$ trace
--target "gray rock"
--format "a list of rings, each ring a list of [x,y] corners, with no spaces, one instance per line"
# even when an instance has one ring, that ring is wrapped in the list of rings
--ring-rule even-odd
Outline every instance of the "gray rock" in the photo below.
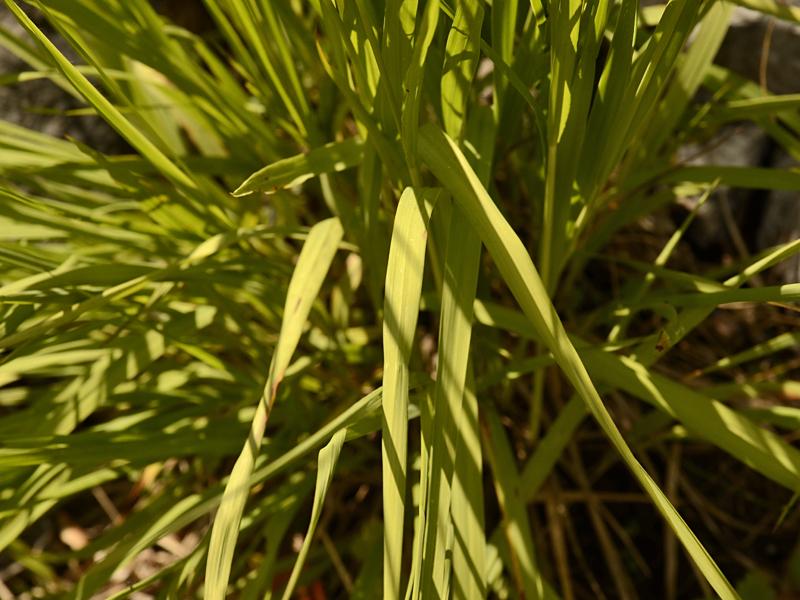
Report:
[[[751,218],[752,192],[748,190],[734,189],[722,186],[712,196],[698,211],[698,215],[693,225],[687,232],[687,238],[694,248],[712,260],[719,249],[732,244],[730,223],[726,223],[724,211],[728,210],[743,238],[753,238]],[[770,148],[769,140],[760,128],[749,122],[723,128],[707,142],[686,144],[679,149],[677,159],[680,163],[698,166],[713,165],[736,166],[749,166],[760,165],[769,154]],[[684,204],[687,209],[694,209],[700,197],[685,199]]]
[[[800,93],[800,25],[742,8],[736,8],[728,34],[714,62],[752,81],[766,84],[768,91],[777,94]],[[730,227],[725,224],[722,202],[727,202],[731,215],[750,252],[756,252],[800,237],[800,191],[772,192],[720,189],[717,196],[702,208],[695,226],[689,232],[695,247],[704,248],[731,244]],[[679,159],[691,156],[690,164],[707,164],[790,168],[797,165],[758,128],[748,123],[726,126],[703,147],[691,144],[680,151]],[[800,256],[775,268],[772,275],[784,282],[800,281]],[[800,0],[792,0],[784,3],[800,7]]]
[[[766,57],[764,76],[767,89],[776,94],[800,93],[800,26],[787,21],[767,16],[749,9],[736,8],[729,32],[716,58],[716,62],[753,81],[760,82],[762,75],[761,62]],[[790,3],[800,7],[800,1],[794,0]]]
[[[91,116],[67,116],[68,111],[83,107],[84,103],[69,94],[47,79],[38,79],[0,87],[0,119],[60,138],[69,136],[101,151],[109,153],[123,152],[128,148],[118,135],[100,118]],[[0,47],[0,74],[7,75],[29,72],[32,68],[4,47]],[[18,39],[29,40],[27,33],[4,5],[0,5],[0,27]],[[30,15],[37,24],[69,59],[75,61],[75,54],[62,38],[36,13],[31,10]]]
[[[772,193],[765,207],[761,223],[758,230],[757,241],[758,247],[765,248],[795,240],[800,238],[800,191],[782,191]],[[783,282],[800,282],[800,255],[796,255],[775,268],[775,273]],[[798,167],[797,163],[790,158],[784,155],[775,166],[787,168]]]

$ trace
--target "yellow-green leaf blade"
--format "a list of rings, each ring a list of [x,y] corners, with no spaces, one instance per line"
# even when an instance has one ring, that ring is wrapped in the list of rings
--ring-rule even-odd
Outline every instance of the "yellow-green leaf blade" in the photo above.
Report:
[[[213,525],[206,568],[205,597],[211,600],[221,600],[225,597],[237,538],[244,507],[250,490],[249,481],[259,452],[267,422],[281,381],[297,346],[313,302],[320,290],[343,234],[341,225],[337,219],[328,219],[317,224],[311,230],[298,260],[288,289],[280,335],[272,359],[266,384],[253,419],[249,436],[233,468]]]
[[[312,178],[322,174],[342,171],[358,165],[362,160],[364,151],[363,142],[356,138],[349,138],[343,141],[332,142],[308,152],[283,159],[269,165],[252,174],[233,192],[234,196],[241,197],[260,191],[271,193],[283,188],[292,187]]]
[[[395,217],[386,275],[383,334],[384,358],[383,391],[383,434],[382,445],[383,469],[384,548],[384,598],[400,598],[404,510],[405,505],[408,420],[408,366],[415,334],[423,279],[429,211],[439,194],[437,190],[417,191],[408,187],[401,196]]]
[[[703,574],[718,594],[725,599],[737,598],[737,594],[714,561],[657,485],[632,454],[604,405],[575,349],[570,342],[525,246],[494,204],[456,145],[434,126],[426,126],[421,130],[419,148],[424,160],[464,210],[492,256],[499,270],[520,306],[546,345],[553,353],[557,362],[648,495],[667,521]]]

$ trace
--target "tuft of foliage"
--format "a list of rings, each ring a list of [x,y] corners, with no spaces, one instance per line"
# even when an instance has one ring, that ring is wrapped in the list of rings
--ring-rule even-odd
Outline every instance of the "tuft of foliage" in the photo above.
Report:
[[[358,598],[570,598],[605,593],[625,598],[666,585],[668,597],[739,597],[731,582],[750,571],[740,589],[773,589],[769,576],[731,561],[699,519],[684,520],[684,499],[725,513],[682,476],[681,448],[703,448],[741,481],[755,480],[779,501],[771,525],[793,518],[792,498],[800,489],[800,453],[787,434],[800,424],[791,372],[798,336],[776,317],[741,345],[693,353],[710,323],[732,305],[792,316],[800,284],[769,285],[770,268],[800,253],[798,239],[721,266],[688,259],[683,234],[718,186],[800,191],[800,170],[679,163],[677,149],[735,122],[754,121],[791,155],[800,159],[800,97],[772,95],[713,63],[736,3],[800,23],[800,12],[773,0],[677,0],[644,8],[635,0],[206,0],[167,9],[171,22],[147,0],[29,0],[3,0],[29,37],[0,29],[0,44],[31,66],[2,80],[9,86],[46,78],[83,105],[73,115],[97,115],[128,147],[121,155],[0,122],[0,597],[126,598],[145,591],[158,598],[291,598],[297,591]],[[602,495],[616,493],[647,509],[638,526],[652,529],[656,513],[666,525],[653,543],[665,552],[648,567]],[[559,481],[573,488],[587,509],[583,531],[571,524]],[[38,26],[45,20],[75,51],[68,59]],[[671,230],[630,242],[654,218]],[[693,207],[673,226],[665,214],[689,198]],[[720,500],[741,483],[714,480]],[[584,549],[602,556],[603,566],[585,567]]]

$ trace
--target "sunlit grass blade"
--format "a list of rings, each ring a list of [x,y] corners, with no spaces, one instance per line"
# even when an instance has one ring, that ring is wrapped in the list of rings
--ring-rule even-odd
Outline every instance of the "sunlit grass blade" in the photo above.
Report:
[[[791,22],[800,23],[800,8],[789,5],[778,0],[732,0],[734,4],[738,5],[783,19]]]
[[[147,138],[126,119],[89,81],[79,70],[74,67],[19,7],[13,0],[5,0],[6,4],[26,30],[38,41],[63,75],[87,101],[91,105],[127,140],[145,157],[166,176],[182,187],[190,191],[195,190],[196,186],[190,177],[167,157]]]
[[[588,179],[589,185],[587,192],[593,197],[605,183],[627,149],[641,143],[641,134],[649,122],[648,118],[659,100],[677,63],[676,59],[697,21],[701,6],[696,2],[677,0],[667,5],[654,31],[642,48],[634,55],[632,45],[635,38],[636,10],[638,2],[624,3],[619,16],[622,34],[619,45],[615,45],[613,61],[608,68],[609,85],[610,101],[598,117],[600,119],[609,118],[603,130],[606,135],[604,147],[605,151],[597,162]],[[626,80],[627,84],[624,91],[620,88]],[[632,152],[631,157],[637,156],[636,152]],[[584,227],[582,218],[579,226]],[[597,125],[603,127],[602,121]]]
[[[205,589],[207,598],[225,598],[233,555],[243,511],[250,489],[248,482],[254,468],[269,417],[277,396],[278,389],[303,331],[309,312],[327,274],[343,233],[338,219],[328,219],[317,224],[312,229],[300,255],[288,289],[280,335],[270,364],[268,377],[253,420],[250,434],[230,476],[220,507],[214,520],[206,569]]]
[[[605,0],[588,4],[569,0],[561,0],[551,6],[551,47],[550,51],[551,79],[548,118],[548,140],[544,200],[542,219],[543,226],[540,248],[540,268],[546,289],[552,290],[560,274],[575,230],[571,225],[577,202],[586,202],[583,198],[573,199],[573,183],[581,166],[580,157],[594,93],[594,76],[598,53],[608,20],[611,3]]]
[[[401,138],[414,185],[420,186],[421,182],[417,170],[418,153],[417,148],[417,134],[419,127],[420,108],[422,99],[424,70],[429,48],[435,34],[440,12],[439,0],[429,0],[424,7],[412,52],[410,63],[403,84],[404,92],[401,119]]]
[[[664,246],[659,254],[653,262],[655,267],[663,267],[667,262],[687,230],[696,217],[699,211],[708,200],[716,186],[716,181],[698,200],[696,205],[685,219],[681,225],[673,234]],[[627,295],[626,302],[636,302],[646,293],[655,280],[656,274],[650,270],[634,290]],[[618,340],[625,331],[628,321],[626,319],[621,322],[614,325],[608,336],[609,341],[613,342]]]
[[[359,164],[363,156],[363,143],[354,137],[340,142],[332,142],[321,147],[313,149],[306,153],[283,159],[267,166],[248,177],[233,193],[237,197],[245,196],[258,191],[269,193],[274,192],[282,188],[288,188],[296,186],[313,177],[323,174],[336,172],[351,168]]]
[[[559,170],[563,170],[559,163],[560,146],[570,118],[574,92],[573,73],[578,58],[576,41],[579,34],[582,4],[573,0],[558,0],[552,4],[550,58],[551,77],[547,129],[548,146],[547,151],[545,190],[542,212],[543,229],[540,244],[539,268],[542,274],[546,289],[552,289],[553,254],[558,252],[563,241],[570,202],[568,197],[570,190],[564,187],[571,181],[567,176],[559,178]]]
[[[384,346],[382,455],[383,459],[384,563],[384,577],[383,590],[384,598],[399,598],[401,593],[401,571],[404,528],[408,434],[408,407],[409,363],[415,337],[424,270],[428,220],[441,191],[407,188],[401,196],[395,217],[387,267],[384,305],[383,342]]]
[[[481,245],[460,208],[454,205],[451,212],[444,270],[438,352],[437,376],[432,417],[433,429],[433,444],[431,450],[431,471],[424,543],[425,557],[422,567],[422,580],[421,597],[448,597],[450,588],[450,563],[447,557],[452,554],[451,539],[454,534],[451,519],[451,494],[458,439],[458,424],[464,419],[465,399],[472,327],[472,308],[476,291]]]
[[[303,542],[283,595],[283,599],[287,600],[291,598],[298,581],[307,557],[321,513],[327,492],[332,480],[336,464],[348,431],[344,429],[336,433],[328,444],[319,453],[317,478],[310,520]]]
[[[728,121],[738,121],[763,117],[768,117],[785,112],[789,114],[796,113],[800,107],[800,94],[785,94],[783,95],[768,95],[763,97],[729,101],[715,109],[715,117]]]
[[[384,62],[388,73],[393,73],[397,75],[386,80],[387,85],[392,87],[391,94],[398,99],[403,97],[402,83],[409,67],[418,6],[418,0],[387,0],[385,7],[385,16],[382,41]]]
[[[786,332],[756,345],[744,351],[727,356],[720,359],[714,363],[695,372],[696,375],[705,374],[731,368],[744,363],[762,358],[771,354],[794,348],[800,347],[800,332]]]
[[[688,183],[709,184],[718,180],[720,185],[746,189],[760,189],[794,191],[800,187],[800,170],[756,167],[716,166],[684,166],[666,174],[661,180],[670,183]]]
[[[480,439],[479,418],[479,407],[474,388],[474,374],[468,373],[461,414],[461,421],[457,423],[458,441],[455,450],[455,462],[451,498],[451,511],[453,523],[452,578],[451,589],[454,598],[469,600],[481,599],[487,597],[487,557],[484,512],[483,457]]]
[[[627,465],[675,533],[710,584],[722,598],[737,598],[736,593],[711,557],[657,485],[632,454],[600,398],[576,351],[570,342],[527,251],[519,238],[494,204],[458,149],[444,134],[433,126],[425,126],[420,133],[420,151],[425,161],[450,192],[465,212],[488,250],[520,306],[545,344],[553,353],[558,363]]]
[[[161,280],[177,276],[180,269],[191,266],[211,256],[221,249],[230,244],[241,234],[243,238],[261,233],[264,228],[255,228],[249,231],[243,230],[230,234],[219,234],[208,239],[200,244],[186,257],[178,261],[178,265],[173,265],[160,269],[134,268],[134,273],[144,270],[144,274],[128,279],[123,277],[130,272],[118,264],[108,270],[108,274],[111,279],[110,285],[94,296],[50,314],[44,313],[40,318],[32,320],[28,327],[0,339],[0,348],[16,345],[35,336],[44,334],[75,321],[87,313],[102,309],[108,305],[121,301]],[[40,282],[46,282],[52,285],[75,285],[82,282],[78,275],[88,276],[92,271],[95,275],[94,283],[101,281],[105,270],[101,267],[90,271],[77,269],[59,274],[49,273],[45,276],[35,275],[0,288],[0,297],[8,297],[28,289],[30,285]],[[160,285],[172,286],[174,282],[170,281]],[[66,267],[62,267],[58,271],[67,271]],[[167,288],[161,288],[162,295]],[[121,276],[122,282],[115,281]],[[5,195],[0,189],[0,196]]]
[[[774,433],[760,428],[747,418],[728,407],[663,376],[649,372],[645,366],[628,357],[618,357],[601,351],[591,350],[581,351],[590,372],[597,380],[613,386],[650,403],[682,423],[692,434],[707,440],[721,448],[733,457],[791,490],[800,489],[800,453]]]
[[[491,45],[499,60],[506,65],[512,65],[514,61],[515,45],[515,26],[518,18],[519,0],[500,0],[492,5],[490,26],[491,28]],[[500,70],[494,74],[494,93],[497,100],[491,105],[495,115],[495,121],[498,121],[503,104],[503,97],[508,85],[507,72]]]
[[[363,99],[363,90],[353,89],[351,69],[348,58],[348,51],[352,50],[352,45],[346,45],[347,35],[336,8],[327,1],[320,4],[322,22],[329,34],[333,60],[331,61],[323,48],[317,43],[317,48],[323,68],[331,78],[353,112],[361,129],[366,132],[365,140],[372,145],[386,166],[386,174],[400,182],[408,171],[403,160],[403,148],[388,141],[387,135],[379,126],[379,121],[370,111]],[[391,50],[384,48],[384,59],[390,63],[390,56],[400,61],[398,44],[407,45],[407,39],[398,33],[398,39],[392,43]],[[388,21],[385,28],[386,36],[391,25],[398,23],[395,12],[387,7]],[[395,95],[399,104],[400,88],[398,84]],[[406,16],[407,8],[401,13]],[[405,73],[399,70],[391,72]],[[411,26],[413,31],[413,20]]]
[[[727,32],[733,11],[733,5],[727,2],[717,2],[709,9],[698,27],[697,36],[676,71],[674,78],[657,111],[657,118],[651,127],[651,134],[645,137],[643,152],[655,152],[671,134],[689,104],[695,96],[703,81],[708,68],[717,54]]]
[[[531,529],[524,498],[520,497],[521,489],[513,455],[496,412],[489,410],[486,414],[485,424],[482,428],[482,436],[488,460],[492,469],[494,486],[500,508],[503,514],[503,521],[500,527],[511,554],[508,567],[517,585],[519,595],[526,598],[543,599],[550,595],[545,593],[549,587],[544,580],[536,561]]]
[[[441,82],[442,112],[445,131],[454,139],[459,139],[462,130],[471,91],[471,86],[477,63],[480,46],[481,29],[484,11],[483,4],[480,0],[471,0],[461,3],[457,3],[452,25],[448,36],[445,53],[445,63]]]
[[[662,294],[650,300],[646,297],[639,302],[632,303],[630,307],[635,308],[665,304],[685,307],[718,306],[726,304],[745,302],[800,302],[800,284],[786,284],[779,286],[775,286],[718,291],[697,294],[693,293],[685,294]]]
[[[714,400],[714,396],[701,394],[682,384],[648,371],[647,366],[633,357],[621,357],[599,349],[593,349],[584,341],[575,339],[579,352],[590,374],[596,381],[628,393],[653,405],[680,422],[692,433],[711,442],[738,460],[792,490],[797,488],[800,456],[797,451],[774,433],[758,427],[746,417]],[[553,428],[553,435],[533,457],[523,474],[533,491],[541,482],[541,474],[534,471],[534,465],[540,466],[546,471],[556,456],[550,452],[557,451],[565,444],[564,432],[574,429],[582,418],[579,410],[570,404]],[[518,318],[522,316],[518,312],[516,316],[509,315],[501,325],[496,320],[492,326],[511,327],[515,332],[526,327]],[[483,311],[476,302],[476,314],[483,323],[491,324]],[[713,388],[708,393],[716,394]]]
[[[431,475],[431,449],[433,445],[433,425],[432,420],[434,387],[430,386],[420,398],[420,424],[419,483],[416,489],[416,496],[417,512],[414,523],[414,534],[412,546],[411,569],[405,596],[406,600],[410,600],[420,596],[422,584],[422,569],[424,560],[426,521],[428,514],[428,506]]]
[[[111,543],[116,545],[109,555],[86,572],[81,588],[92,592],[111,576],[112,572],[134,557],[139,549],[154,543],[161,537],[191,523],[213,511],[222,502],[223,488],[217,484],[202,495],[194,494],[188,498],[157,527],[142,531],[137,535],[124,535],[137,530],[140,521],[156,520],[166,508],[158,502],[137,514],[136,518],[110,533]],[[282,473],[316,449],[321,447],[338,432],[346,428],[354,438],[380,429],[381,389],[367,395],[315,432],[274,459],[257,468],[248,480],[250,486],[265,482]],[[167,506],[175,501],[168,496],[163,499]],[[117,543],[121,537],[123,542]]]
[[[681,340],[712,312],[715,306],[707,307],[703,306],[694,308],[690,307],[682,310],[659,331],[651,335],[636,348],[632,355],[641,363],[648,366],[654,363]],[[774,249],[769,249],[756,258],[737,274],[727,279],[723,284],[727,287],[733,289],[740,287],[746,282],[766,269],[787,259],[800,252],[800,240],[793,240]]]

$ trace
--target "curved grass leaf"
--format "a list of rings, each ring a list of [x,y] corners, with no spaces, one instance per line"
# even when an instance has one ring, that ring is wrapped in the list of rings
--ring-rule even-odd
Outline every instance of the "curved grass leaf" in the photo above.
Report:
[[[747,362],[756,360],[781,351],[800,347],[800,332],[787,332],[755,345],[747,350],[727,356],[704,368],[696,372],[697,375],[710,373],[730,368]]]
[[[213,525],[206,568],[205,597],[211,600],[222,600],[225,596],[240,523],[250,488],[249,483],[261,445],[269,416],[277,395],[277,390],[296,348],[308,317],[309,312],[327,274],[343,233],[341,225],[337,219],[329,219],[319,223],[312,228],[298,260],[288,289],[280,335],[273,356],[263,394],[259,401],[248,438],[234,466]]]
[[[715,117],[728,121],[740,121],[748,119],[754,119],[776,115],[778,116],[785,111],[790,114],[796,112],[800,109],[800,94],[786,94],[784,95],[769,95],[761,97],[732,100],[715,109]]]
[[[520,597],[542,600],[550,595],[545,593],[549,587],[544,580],[537,565],[529,518],[525,504],[525,498],[520,497],[521,487],[512,452],[496,412],[487,411],[486,424],[482,431],[488,459],[493,471],[495,492],[503,515],[503,520],[500,526],[512,557],[507,562],[510,566],[512,575],[516,582]]]
[[[772,190],[795,191],[800,187],[800,170],[757,167],[719,166],[685,166],[668,173],[660,180],[669,183],[687,183],[710,184],[718,181],[719,185],[745,189],[763,189]]]
[[[406,160],[411,169],[411,174],[414,185],[420,185],[419,177],[415,168],[418,160],[417,143],[417,136],[423,88],[423,80],[424,70],[429,48],[435,34],[440,12],[439,0],[428,0],[423,11],[412,52],[410,63],[403,84],[404,92],[401,117],[401,139],[406,156]]]
[[[98,113],[127,140],[162,173],[181,187],[190,190],[198,191],[196,183],[180,168],[165,155],[146,137],[122,115],[120,111],[104,96],[90,82],[77,68],[73,66],[20,8],[14,0],[5,0],[6,4],[22,25],[39,43],[62,74]]]
[[[795,23],[800,23],[800,8],[792,6],[778,0],[732,0],[734,4],[738,5],[783,19]]]
[[[201,495],[193,494],[170,519],[157,528],[144,529],[147,524],[158,519],[176,499],[168,495],[130,518],[121,526],[108,534],[108,544],[115,547],[103,561],[96,564],[84,574],[82,588],[91,596],[111,575],[115,570],[135,557],[139,549],[152,544],[165,535],[175,532],[213,511],[222,501],[224,489],[219,485],[211,488]],[[380,410],[382,390],[377,389],[364,397],[312,434],[285,452],[255,469],[249,480],[250,487],[269,480],[282,473],[328,440],[345,427],[353,438],[376,431],[380,428]],[[419,384],[412,379],[412,385]],[[101,548],[106,546],[96,542]]]
[[[311,516],[305,537],[290,576],[289,580],[282,596],[283,600],[287,600],[291,598],[303,568],[319,520],[326,495],[332,480],[336,463],[347,435],[347,428],[337,432],[328,444],[319,452],[318,469]]]
[[[476,600],[487,597],[487,555],[484,513],[483,460],[480,438],[478,401],[474,389],[475,383],[473,374],[468,372],[460,419],[456,426],[459,433],[455,450],[455,462],[451,498],[451,513],[453,522],[452,595],[455,599]]]
[[[618,357],[602,351],[581,349],[581,355],[594,378],[615,387],[652,404],[684,425],[693,435],[709,441],[760,473],[793,491],[800,489],[800,452],[775,434],[759,427],[748,418],[734,410],[679,383],[649,371],[644,365],[629,357]]]
[[[660,304],[668,304],[683,307],[714,307],[726,304],[746,302],[800,302],[800,284],[786,284],[784,285],[708,292],[704,293],[672,294],[661,295],[650,300],[646,297],[630,306],[634,309],[649,306],[656,306]]]
[[[714,307],[701,306],[685,308],[668,322],[662,330],[651,335],[636,348],[633,354],[640,362],[648,366],[653,364],[666,352],[673,347],[710,314]],[[723,284],[726,288],[734,289],[739,287],[764,270],[789,258],[800,252],[800,240],[792,240],[773,249],[769,249],[756,257],[738,273],[726,280]]]
[[[713,399],[718,396],[724,398],[722,391],[708,390],[713,396],[700,393],[684,385],[648,371],[647,365],[634,357],[622,357],[603,350],[594,349],[591,345],[574,337],[579,353],[591,376],[597,381],[630,394],[653,405],[685,426],[692,434],[709,441],[747,465],[791,490],[796,490],[800,484],[799,477],[800,453],[771,431],[757,427],[749,418]],[[475,313],[480,323],[531,336],[537,335],[523,320],[523,315],[512,311],[508,314],[501,314],[502,319],[493,318],[484,303],[476,302]],[[559,417],[553,427],[552,447],[557,448],[565,441],[562,436],[576,426],[582,418],[577,408],[570,403],[570,409],[564,413],[564,421]],[[547,468],[553,457],[542,441],[542,456],[537,451],[524,473],[525,480],[535,489],[541,482],[542,475],[533,471],[535,464]]]
[[[459,150],[442,132],[433,126],[424,126],[420,133],[420,152],[424,160],[461,206],[493,258],[499,270],[523,311],[544,343],[553,354],[558,364],[581,397],[627,465],[675,533],[710,584],[721,597],[727,599],[737,598],[737,594],[703,546],[683,520],[658,486],[633,455],[606,409],[574,347],[570,342],[527,251],[517,235],[494,204]]]
[[[302,154],[280,160],[261,169],[250,176],[233,192],[233,196],[240,197],[261,191],[267,193],[272,193],[280,189],[296,186],[309,179],[323,174],[338,172],[357,166],[362,161],[364,150],[362,142],[354,137],[343,141],[330,143]]]

